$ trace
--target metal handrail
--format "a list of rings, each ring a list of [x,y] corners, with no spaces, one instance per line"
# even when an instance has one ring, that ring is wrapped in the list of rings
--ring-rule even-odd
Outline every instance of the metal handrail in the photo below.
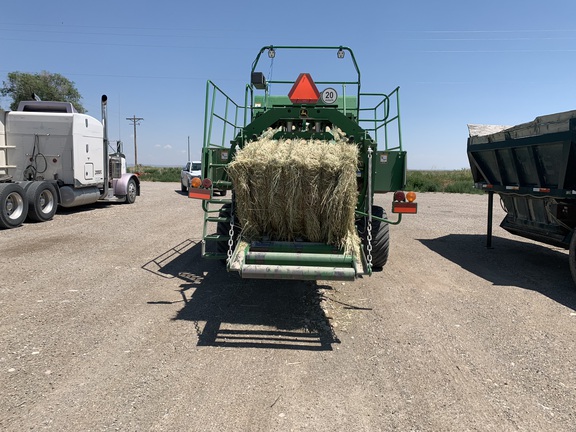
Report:
[[[267,51],[288,50],[331,50],[344,53],[344,52],[348,52],[357,75],[357,81],[314,81],[318,84],[342,85],[344,87],[347,85],[355,85],[357,88],[357,95],[358,107],[360,104],[361,74],[354,53],[349,47],[343,46],[278,46],[271,45],[262,47],[252,64],[251,73],[255,72],[256,68],[263,53]],[[267,83],[274,84],[293,84],[293,81],[279,80],[271,80]],[[344,106],[344,113],[346,113],[347,108]],[[266,89],[266,97],[268,94],[268,89]],[[356,108],[357,115],[358,117],[358,109]]]
[[[358,121],[366,131],[373,133],[373,138],[378,142],[378,131],[384,128],[384,146],[386,150],[402,150],[402,141],[400,119],[399,88],[398,87],[388,94],[376,93],[362,93],[363,96],[377,96],[382,98],[375,106],[368,108],[360,108],[359,111],[364,112],[369,112],[373,113],[373,117],[359,118]],[[398,135],[398,145],[393,147],[389,146],[388,127],[395,122],[397,123]],[[394,99],[395,105],[395,110],[391,112],[391,99]],[[380,117],[378,114],[379,107],[383,112]]]
[[[225,138],[226,140],[227,125],[231,126],[234,130],[234,134],[246,124],[246,115],[244,115],[244,124],[238,124],[239,115],[242,110],[246,111],[246,107],[238,104],[231,99],[226,93],[210,80],[208,80],[206,86],[205,114],[204,123],[204,128],[203,147],[226,147]],[[215,118],[223,124],[222,134],[219,145],[212,142],[212,136]],[[224,97],[224,113],[220,114],[216,113],[216,100],[218,96]]]

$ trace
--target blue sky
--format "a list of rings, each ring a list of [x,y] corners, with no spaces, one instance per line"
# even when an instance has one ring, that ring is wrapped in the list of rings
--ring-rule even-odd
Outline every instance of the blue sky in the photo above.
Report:
[[[267,45],[344,45],[353,49],[362,74],[362,90],[368,92],[388,92],[400,85],[403,144],[408,153],[408,169],[457,169],[467,167],[466,144],[468,123],[503,124],[512,125],[532,120],[539,115],[576,109],[576,23],[576,3],[572,0],[524,1],[383,1],[243,2],[223,0],[215,2],[166,1],[149,3],[125,0],[89,2],[33,1],[4,3],[0,17],[0,39],[2,43],[1,80],[11,71],[35,73],[43,70],[64,75],[74,82],[90,115],[100,118],[100,94],[108,94],[110,139],[122,139],[129,163],[133,163],[133,129],[127,117],[145,118],[137,128],[138,160],[140,164],[178,166],[187,160],[188,136],[193,160],[200,157],[206,82],[208,78],[240,102],[252,63],[260,48]],[[2,97],[0,106],[7,110],[10,100]]]

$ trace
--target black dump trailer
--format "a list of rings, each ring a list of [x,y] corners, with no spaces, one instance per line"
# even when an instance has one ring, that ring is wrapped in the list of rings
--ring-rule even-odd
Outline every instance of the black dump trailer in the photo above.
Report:
[[[510,233],[547,244],[568,249],[571,274],[576,283],[576,238],[574,231],[576,224],[576,110],[537,117],[534,121],[514,126],[468,125],[469,131],[467,150],[475,187],[488,193],[488,227],[487,246],[491,244],[493,194],[499,194],[506,215],[500,226]]]

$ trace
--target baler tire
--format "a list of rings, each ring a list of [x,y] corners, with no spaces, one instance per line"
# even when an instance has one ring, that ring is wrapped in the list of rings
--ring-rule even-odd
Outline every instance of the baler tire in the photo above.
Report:
[[[575,284],[576,284],[576,230],[573,230],[572,236],[569,247],[569,265],[572,277]]]
[[[15,183],[8,183],[4,184],[0,184],[0,228],[14,228],[20,226],[24,221],[28,212],[28,201],[24,189],[19,185]]]
[[[127,192],[125,200],[126,205],[127,204],[132,204],[136,201],[137,193],[138,189],[135,181],[134,178],[130,178],[127,185]]]
[[[58,202],[57,194],[54,185],[48,182],[41,181],[32,183],[26,192],[28,203],[28,209],[27,216],[29,220],[37,222],[45,222],[52,219],[57,210]]]
[[[389,230],[389,224],[373,219],[372,222],[372,271],[381,271],[384,266],[387,262],[389,254],[390,243]],[[383,208],[379,206],[372,206],[372,215],[385,219],[387,217]],[[365,255],[368,255],[367,244],[367,230],[364,229],[362,240]]]

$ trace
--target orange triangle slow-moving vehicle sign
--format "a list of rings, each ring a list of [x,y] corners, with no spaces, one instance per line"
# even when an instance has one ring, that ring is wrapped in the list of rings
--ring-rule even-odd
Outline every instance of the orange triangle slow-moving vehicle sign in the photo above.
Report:
[[[312,78],[309,73],[301,73],[298,77],[290,91],[288,95],[291,102],[297,104],[314,104],[320,99],[320,94]]]

